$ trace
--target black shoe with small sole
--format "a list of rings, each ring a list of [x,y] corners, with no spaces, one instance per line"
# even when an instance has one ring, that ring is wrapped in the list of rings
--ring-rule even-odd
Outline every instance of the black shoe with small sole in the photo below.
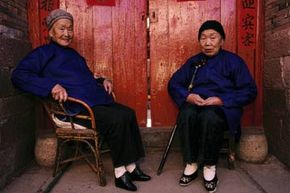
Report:
[[[140,168],[136,167],[133,171],[134,172],[129,173],[129,175],[132,181],[148,181],[152,178],[148,175],[147,175],[144,173],[143,172]]]
[[[214,193],[217,189],[218,179],[216,174],[215,176],[212,180],[208,181],[204,179],[204,186],[206,190],[210,193]]]
[[[121,177],[117,178],[115,178],[115,186],[129,191],[136,191],[137,189],[137,187],[133,184],[129,174],[129,172],[125,172]]]
[[[179,181],[179,185],[182,186],[186,186],[192,183],[194,179],[196,179],[198,175],[198,170],[196,170],[193,174],[189,175],[185,175],[183,172],[183,175],[181,177]]]

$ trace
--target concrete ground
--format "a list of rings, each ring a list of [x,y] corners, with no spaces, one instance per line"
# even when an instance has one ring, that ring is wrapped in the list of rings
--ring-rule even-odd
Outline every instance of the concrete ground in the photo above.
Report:
[[[220,182],[218,185],[217,193],[290,193],[290,173],[289,169],[281,163],[274,157],[270,156],[264,164],[253,164],[237,161],[235,170],[231,170],[227,169],[227,164],[224,158],[221,158],[218,167],[218,175]],[[199,177],[190,185],[186,187],[179,187],[178,181],[183,169],[181,155],[179,151],[174,151],[170,152],[168,159],[160,176],[156,176],[156,171],[159,165],[160,159],[162,155],[162,151],[148,151],[145,159],[141,161],[140,165],[144,172],[152,176],[152,180],[148,182],[136,182],[139,193],[206,193],[202,181],[202,172],[199,170]],[[95,175],[90,169],[85,162],[81,161],[74,163],[63,175],[51,191],[51,193],[128,193],[128,192],[115,187],[114,182],[113,170],[111,160],[109,154],[103,155],[106,174],[107,184],[105,187],[98,186]],[[44,186],[51,177],[52,172],[52,168],[43,168],[33,163],[22,175],[15,178],[5,189],[0,192],[5,193],[37,193]]]

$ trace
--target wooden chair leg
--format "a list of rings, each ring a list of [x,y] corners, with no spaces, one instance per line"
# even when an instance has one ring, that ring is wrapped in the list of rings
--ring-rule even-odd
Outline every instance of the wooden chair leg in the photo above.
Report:
[[[61,147],[60,143],[61,145],[60,139],[57,139],[57,149],[55,161],[53,176],[54,177],[58,174],[61,160],[61,155],[62,155],[61,151]]]
[[[73,158],[67,158],[68,148],[66,147],[64,147],[68,144],[66,143],[72,141],[70,140],[59,139],[58,137],[57,142],[57,151],[53,176],[56,176],[58,173],[63,171],[67,169],[76,156],[76,154],[78,150],[74,148],[74,154]],[[71,153],[70,151],[69,153]]]
[[[168,154],[169,151],[173,140],[176,132],[177,125],[175,125],[171,132],[170,137],[167,144],[164,152],[159,166],[157,171],[157,175],[160,175],[162,171],[167,158]]]
[[[98,181],[100,186],[104,186],[106,185],[106,181],[105,174],[102,161],[101,158],[100,151],[99,147],[98,140],[95,140],[95,165],[97,172]]]

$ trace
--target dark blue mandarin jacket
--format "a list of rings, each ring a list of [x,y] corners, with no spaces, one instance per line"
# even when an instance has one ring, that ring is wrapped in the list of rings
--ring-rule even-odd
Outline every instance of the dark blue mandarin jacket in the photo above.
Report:
[[[86,102],[89,106],[100,105],[104,105],[113,103],[113,99],[105,90],[103,86],[98,79],[95,79],[92,73],[89,69],[84,58],[72,48],[64,47],[52,42],[50,44],[38,47],[26,56],[18,65],[13,72],[11,79],[14,85],[20,89],[38,96],[43,97],[49,96],[53,87],[57,84],[59,84],[65,88],[69,96],[77,98]],[[83,109],[78,106],[70,106],[71,113],[76,113]]]
[[[222,108],[225,114],[231,135],[236,135],[240,133],[240,125],[243,107],[253,101],[257,94],[257,90],[256,85],[244,61],[237,55],[228,51],[221,49],[218,54],[212,57],[206,57],[202,52],[188,59],[184,65],[174,73],[169,82],[168,87],[169,93],[175,102],[179,107],[184,103],[188,95],[191,93],[199,94],[204,99],[215,96],[221,98],[223,102]],[[191,91],[188,91],[188,87],[190,83],[195,67],[195,63],[203,60],[206,59],[206,64],[199,68],[194,81],[194,85]]]

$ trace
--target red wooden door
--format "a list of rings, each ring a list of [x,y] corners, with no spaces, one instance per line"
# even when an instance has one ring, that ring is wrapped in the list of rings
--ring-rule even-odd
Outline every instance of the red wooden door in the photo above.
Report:
[[[260,36],[260,31],[257,26],[258,12],[262,6],[260,1],[256,0],[252,1],[226,0],[216,1],[217,0],[189,1],[177,2],[177,0],[149,0],[149,12],[151,21],[150,26],[150,34],[151,84],[151,93],[152,125],[156,127],[165,127],[172,126],[175,122],[175,118],[177,114],[177,109],[170,98],[167,91],[167,86],[168,80],[174,71],[178,68],[191,56],[199,52],[199,48],[197,38],[198,31],[201,24],[206,20],[212,19],[220,21],[224,27],[226,35],[226,40],[224,48],[239,54],[245,59],[259,87],[259,95],[255,103],[248,106],[243,121],[243,126],[261,126],[261,111],[262,105],[261,90],[262,86],[261,81],[261,66],[259,57],[261,54],[261,49],[256,42]],[[254,21],[254,32],[257,37],[253,40],[255,45],[243,46],[242,37],[237,36],[243,29],[243,24],[245,12],[247,11],[247,5],[251,12],[251,17]]]
[[[167,83],[172,73],[184,63],[187,58],[199,52],[197,37],[199,27],[205,20],[212,19],[218,20],[223,24],[226,35],[226,40],[224,48],[237,53],[245,59],[258,85],[259,94],[255,103],[247,106],[243,121],[243,126],[262,126],[262,69],[261,61],[263,48],[261,42],[262,23],[258,19],[262,13],[262,0],[222,0],[218,1],[214,0],[185,1],[179,2],[175,0],[115,0],[115,6],[89,6],[86,0],[29,0],[29,6],[30,36],[35,47],[45,42],[46,33],[44,20],[46,15],[51,9],[59,7],[72,13],[74,17],[75,35],[73,46],[85,57],[90,68],[94,72],[112,78],[113,80],[118,102],[126,104],[136,110],[137,115],[140,126],[145,126],[147,117],[147,91],[149,90],[151,97],[152,127],[171,127],[175,122],[177,110],[167,92]],[[149,34],[146,33],[146,23],[147,10],[150,19]],[[147,70],[149,70],[150,84],[147,84]],[[150,63],[150,69],[147,69],[147,59]]]
[[[128,105],[136,110],[139,123],[141,126],[145,126],[147,117],[146,112],[147,89],[146,72],[146,9],[146,2],[142,0],[116,0],[116,6],[88,6],[85,0],[60,0],[60,7],[65,9],[74,15],[75,19],[75,31],[76,37],[73,46],[85,56],[92,71],[101,75],[109,77],[114,81],[114,90],[116,94],[118,102]]]

